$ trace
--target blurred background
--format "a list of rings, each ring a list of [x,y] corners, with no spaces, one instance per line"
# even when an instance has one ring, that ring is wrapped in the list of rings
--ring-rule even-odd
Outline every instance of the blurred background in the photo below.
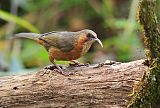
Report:
[[[105,48],[101,48],[98,44],[95,43],[87,54],[79,59],[80,62],[86,63],[96,63],[105,62],[105,60],[111,60],[123,62],[126,62],[135,60],[145,58],[144,51],[143,38],[143,34],[141,28],[139,24],[136,20],[136,14],[139,0],[0,0],[0,76],[13,75],[20,74],[24,74],[32,72],[36,72],[36,70],[41,69],[45,66],[51,64],[48,59],[48,55],[45,49],[34,41],[25,39],[21,40],[14,40],[10,39],[17,33],[22,32],[28,32],[43,33],[53,31],[76,31],[88,28],[91,29],[97,33],[99,38],[102,42]],[[63,61],[55,61],[59,64],[67,64],[67,62]],[[160,0],[158,0],[158,5],[159,3]]]

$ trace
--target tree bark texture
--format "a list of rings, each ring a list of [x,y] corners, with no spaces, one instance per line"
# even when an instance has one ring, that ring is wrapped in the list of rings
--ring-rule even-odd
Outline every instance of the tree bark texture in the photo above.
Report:
[[[129,99],[130,101],[130,95],[132,95],[132,89],[140,79],[147,67],[143,65],[144,60],[139,60],[127,63],[115,63],[110,65],[106,64],[102,64],[97,67],[97,65],[86,66],[74,67],[68,67],[64,66],[67,70],[71,70],[74,74],[69,76],[65,76],[60,74],[53,70],[53,71],[42,70],[36,73],[26,75],[7,77],[0,77],[0,107],[5,108],[34,108],[117,108],[126,107]]]
[[[141,80],[137,85],[137,86],[134,90],[134,94],[128,106],[128,107],[133,108],[150,108],[155,106],[155,104],[159,98],[160,94],[160,31],[158,27],[157,17],[156,16],[155,12],[156,4],[156,0],[140,0],[139,7],[138,19],[140,23],[142,26],[144,32],[144,36],[145,42],[144,40],[145,48],[145,53],[148,61],[147,64],[149,68],[145,72],[142,79]]]

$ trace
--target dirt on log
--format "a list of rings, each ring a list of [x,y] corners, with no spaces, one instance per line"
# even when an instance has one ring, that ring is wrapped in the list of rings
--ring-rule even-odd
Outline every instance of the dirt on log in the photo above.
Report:
[[[144,60],[138,60],[133,62],[123,63],[114,63],[110,65],[105,64],[97,66],[98,65],[93,65],[77,67],[66,67],[64,68],[72,70],[75,74],[69,76],[65,76],[58,73],[54,71],[49,71],[43,70],[32,74],[26,75],[7,77],[0,77],[0,107],[7,108],[5,107],[13,108],[11,107],[18,108],[31,107],[37,108],[41,107],[42,108],[51,108],[55,107],[60,108],[78,108],[76,107],[83,108],[93,107],[96,108],[106,108],[115,107],[117,108],[126,107],[131,94],[133,90],[132,89],[141,78],[144,71],[147,67],[143,65]],[[44,71],[46,71],[45,75]]]

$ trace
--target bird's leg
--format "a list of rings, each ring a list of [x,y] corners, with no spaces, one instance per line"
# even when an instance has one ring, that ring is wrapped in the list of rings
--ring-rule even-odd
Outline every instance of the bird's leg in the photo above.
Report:
[[[54,58],[51,56],[49,56],[49,59],[52,64],[53,62],[53,65],[47,66],[47,69],[54,70],[56,67],[59,71],[60,72],[63,74],[64,73],[62,69],[57,65],[56,64],[54,61]]]
[[[53,60],[52,62],[57,69],[63,74],[65,72],[57,65],[56,64]]]
[[[57,69],[59,73],[61,73],[63,75],[67,75],[67,76],[72,74],[74,73],[69,73],[62,70],[62,68],[55,63],[54,60],[50,61],[54,64],[52,65],[50,65],[44,68],[47,69],[52,70]],[[45,71],[43,75],[47,72]]]

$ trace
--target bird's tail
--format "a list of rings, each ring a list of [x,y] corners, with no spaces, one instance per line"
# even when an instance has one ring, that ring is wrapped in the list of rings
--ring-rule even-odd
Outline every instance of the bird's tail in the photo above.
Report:
[[[26,38],[34,40],[37,40],[40,35],[41,34],[33,33],[18,33],[17,35],[16,33],[14,37],[17,38]]]

